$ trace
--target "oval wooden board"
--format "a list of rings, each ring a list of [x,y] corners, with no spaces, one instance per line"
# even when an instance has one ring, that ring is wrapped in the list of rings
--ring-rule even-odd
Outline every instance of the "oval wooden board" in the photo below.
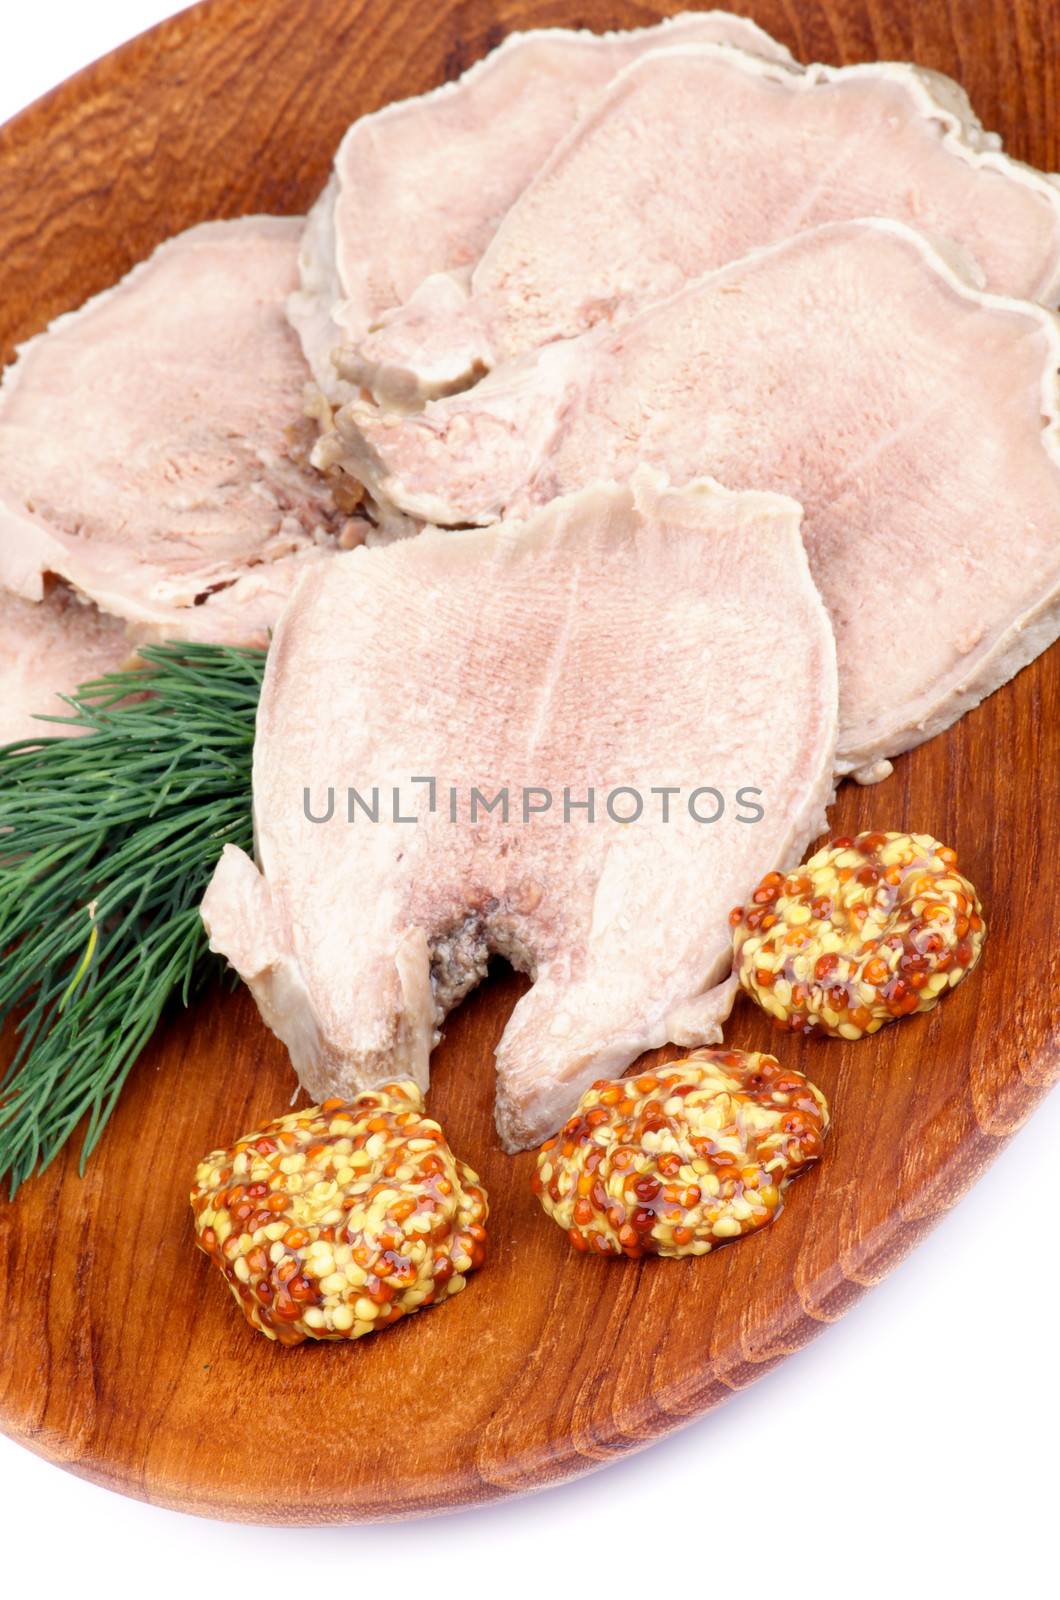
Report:
[[[186,1195],[195,1162],[207,1149],[288,1108],[292,1076],[245,993],[218,995],[168,1023],[139,1067],[83,1182],[72,1151],[0,1212],[0,1421],[9,1434],[70,1470],[135,1496],[207,1515],[293,1524],[377,1518],[436,1510],[531,1489],[597,1466],[690,1420],[798,1349],[891,1269],[982,1171],[1060,1073],[1057,1048],[1060,652],[1053,651],[946,735],[901,761],[891,781],[867,792],[845,785],[833,814],[838,830],[885,827],[930,831],[955,844],[987,907],[992,931],[981,970],[939,1010],[858,1044],[783,1041],[783,1055],[824,1087],[836,1115],[825,1161],[792,1189],[785,1215],[771,1231],[697,1263],[605,1263],[576,1256],[528,1193],[532,1157],[506,1158],[493,1137],[491,1052],[522,983],[501,974],[459,1010],[435,1059],[432,1107],[491,1191],[491,1258],[484,1273],[453,1303],[358,1345],[278,1349],[249,1331],[193,1241]],[[610,0],[563,3],[382,0],[213,0],[145,36],[72,80],[0,132],[0,344],[6,360],[14,341],[115,279],[162,238],[202,218],[254,210],[299,211],[315,196],[340,133],[352,116],[456,74],[516,25],[641,25],[668,8]],[[915,0],[758,0],[745,8],[806,60],[911,57],[961,78],[983,118],[1023,158],[1056,168],[1060,18],[1051,0],[992,7],[970,0],[922,6]],[[734,1045],[759,1048],[777,1043],[763,1016],[741,1001],[728,1031]]]

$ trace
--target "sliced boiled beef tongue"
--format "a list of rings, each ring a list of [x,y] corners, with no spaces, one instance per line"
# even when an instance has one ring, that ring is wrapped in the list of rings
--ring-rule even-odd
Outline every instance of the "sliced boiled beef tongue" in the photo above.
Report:
[[[507,1149],[533,1144],[556,1128],[594,1078],[620,1073],[650,1047],[717,1041],[732,1000],[729,912],[767,869],[792,865],[822,826],[832,787],[837,702],[833,635],[807,566],[795,503],[768,493],[733,494],[706,480],[676,492],[647,472],[622,487],[591,487],[491,531],[427,532],[417,539],[350,553],[307,572],[279,626],[266,668],[253,763],[257,863],[227,847],[202,905],[211,941],[249,983],[266,1023],[286,1042],[301,1082],[315,1101],[406,1074],[426,1083],[429,1055],[446,1012],[484,975],[489,955],[499,952],[535,981],[514,1012],[497,1050],[497,1122]],[[494,809],[471,805],[474,788]]]
[[[66,723],[41,721],[42,716],[70,717],[70,708],[60,696],[72,694],[80,685],[127,666],[134,651],[124,625],[60,584],[51,586],[41,601],[36,603],[0,590],[0,746],[26,739],[49,739],[78,731]]]
[[[119,283],[26,344],[0,387],[0,586],[31,601],[41,600],[49,573],[59,576],[130,626],[137,636],[263,644],[301,569],[357,533],[337,509],[328,484],[305,458],[308,426],[301,410],[308,370],[283,308],[294,281],[300,219],[252,217],[198,226],[169,241]]]
[[[850,67],[811,66],[802,72],[726,46],[694,42],[641,55],[617,76],[513,204],[466,283],[434,278],[341,359],[348,381],[370,388],[381,402],[407,406],[466,387],[489,368],[603,322],[614,324],[745,253],[820,223],[870,216],[891,217],[950,240],[964,252],[984,288],[1053,305],[1060,299],[1060,188],[1049,177],[1005,156],[977,122],[955,84],[900,62]]]
[[[840,682],[839,770],[868,778],[885,775],[887,759],[944,729],[1048,646],[1060,631],[1060,335],[1056,316],[1035,304],[985,294],[971,287],[922,236],[895,222],[867,221],[827,225],[733,263],[620,326],[559,343],[494,373],[473,389],[403,419],[357,403],[340,412],[332,446],[382,503],[441,524],[488,523],[606,476],[620,481],[642,461],[662,469],[678,484],[708,471],[735,488],[767,487],[802,502],[810,566],[836,629]]]
[[[340,345],[359,342],[386,312],[405,303],[438,274],[466,274],[482,254],[503,217],[551,153],[617,71],[643,53],[662,44],[707,41],[727,43],[794,66],[789,53],[752,22],[726,12],[686,13],[645,29],[600,34],[551,28],[511,36],[459,79],[422,96],[397,102],[355,121],[338,149],[331,179],[309,216],[300,252],[301,285],[288,304],[317,384],[333,403],[350,397],[350,387],[339,376],[331,356]],[[433,381],[444,391],[450,381],[444,372]]]

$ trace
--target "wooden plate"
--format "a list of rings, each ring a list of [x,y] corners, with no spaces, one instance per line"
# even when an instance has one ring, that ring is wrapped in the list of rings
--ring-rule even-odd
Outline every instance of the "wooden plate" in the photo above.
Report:
[[[244,993],[218,996],[168,1024],[140,1066],[83,1182],[72,1152],[0,1211],[0,1423],[15,1439],[83,1476],[157,1503],[229,1518],[304,1523],[410,1515],[527,1490],[597,1466],[686,1422],[798,1349],[884,1275],[969,1186],[1056,1079],[1060,938],[1057,873],[1060,652],[1053,651],[946,735],[901,761],[891,781],[867,792],[846,785],[834,811],[835,826],[926,829],[955,844],[986,905],[992,931],[981,970],[934,1014],[890,1028],[870,1043],[784,1042],[784,1056],[826,1089],[836,1117],[825,1162],[792,1188],[784,1217],[763,1235],[697,1263],[612,1264],[577,1257],[528,1194],[531,1157],[506,1158],[493,1138],[491,1050],[522,984],[501,974],[459,1010],[436,1057],[432,1107],[490,1189],[492,1258],[484,1274],[451,1304],[352,1347],[275,1348],[248,1330],[192,1239],[187,1194],[195,1161],[209,1148],[288,1107],[292,1079],[285,1058]],[[302,211],[317,193],[339,135],[352,116],[456,74],[516,25],[640,25],[671,8],[622,0],[433,0],[214,0],[158,28],[72,80],[0,132],[0,347],[6,360],[15,341],[110,283],[166,236],[202,218],[255,210]],[[1060,16],[1050,0],[991,7],[967,0],[924,6],[913,0],[735,0],[805,59],[913,58],[957,76],[1015,153],[1049,169],[1058,167]],[[728,1035],[739,1047],[775,1043],[763,1016],[741,1002]]]

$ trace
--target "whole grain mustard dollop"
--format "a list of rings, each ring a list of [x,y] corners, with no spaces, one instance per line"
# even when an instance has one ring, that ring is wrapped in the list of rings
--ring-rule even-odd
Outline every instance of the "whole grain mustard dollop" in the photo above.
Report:
[[[488,1198],[475,1173],[452,1153],[439,1124],[426,1116],[423,1096],[415,1082],[399,1080],[345,1101],[338,1099],[285,1116],[207,1156],[198,1168],[191,1196],[197,1243],[219,1268],[251,1326],[280,1343],[359,1338],[460,1292],[485,1257]]]
[[[730,914],[734,944],[734,970],[743,989],[785,1030],[857,1039],[902,1016],[930,1010],[978,964],[986,934],[982,907],[973,885],[957,869],[957,853],[926,834],[876,832],[836,838],[792,874],[768,873],[747,903]]]
[[[784,1191],[793,1178],[821,1155],[830,1117],[824,1095],[799,1072],[782,1068],[774,1056],[733,1050],[701,1050],[647,1074],[592,1085],[561,1132],[541,1146],[532,1185],[546,1213],[564,1229],[575,1249],[614,1257],[699,1255],[767,1225],[780,1212]]]

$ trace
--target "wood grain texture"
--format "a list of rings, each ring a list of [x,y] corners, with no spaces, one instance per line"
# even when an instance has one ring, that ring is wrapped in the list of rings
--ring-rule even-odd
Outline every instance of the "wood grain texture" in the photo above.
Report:
[[[938,1010],[858,1043],[784,1040],[783,1056],[825,1088],[836,1116],[824,1163],[792,1188],[785,1214],[771,1231],[698,1262],[621,1264],[579,1258],[529,1195],[530,1156],[506,1158],[493,1136],[491,1053],[522,982],[500,974],[458,1011],[436,1056],[431,1107],[491,1191],[491,1262],[455,1301],[359,1345],[277,1349],[249,1331],[193,1240],[187,1194],[196,1160],[208,1149],[288,1107],[291,1071],[246,994],[218,995],[168,1023],[141,1064],[83,1182],[72,1153],[0,1211],[0,1424],[16,1439],[83,1476],[156,1502],[214,1516],[300,1523],[376,1518],[435,1510],[557,1482],[661,1435],[745,1386],[814,1336],[895,1265],[976,1178],[1060,1074],[1060,910],[1058,904],[1060,652],[1052,651],[948,734],[900,761],[893,779],[872,791],[844,786],[833,814],[838,830],[877,827],[928,830],[955,844],[986,905],[991,933],[981,970]],[[268,0],[210,0],[92,67],[0,130],[0,352],[114,279],[164,237],[206,216],[305,209],[321,184],[335,143],[352,116],[455,75],[516,25],[642,25],[671,8],[620,0]],[[1014,152],[1047,168],[1060,167],[1060,18],[1051,0],[748,0],[731,0],[807,59],[913,58],[957,76]],[[732,1044],[759,1049],[777,1043],[763,1016],[741,1001],[728,1031]]]

